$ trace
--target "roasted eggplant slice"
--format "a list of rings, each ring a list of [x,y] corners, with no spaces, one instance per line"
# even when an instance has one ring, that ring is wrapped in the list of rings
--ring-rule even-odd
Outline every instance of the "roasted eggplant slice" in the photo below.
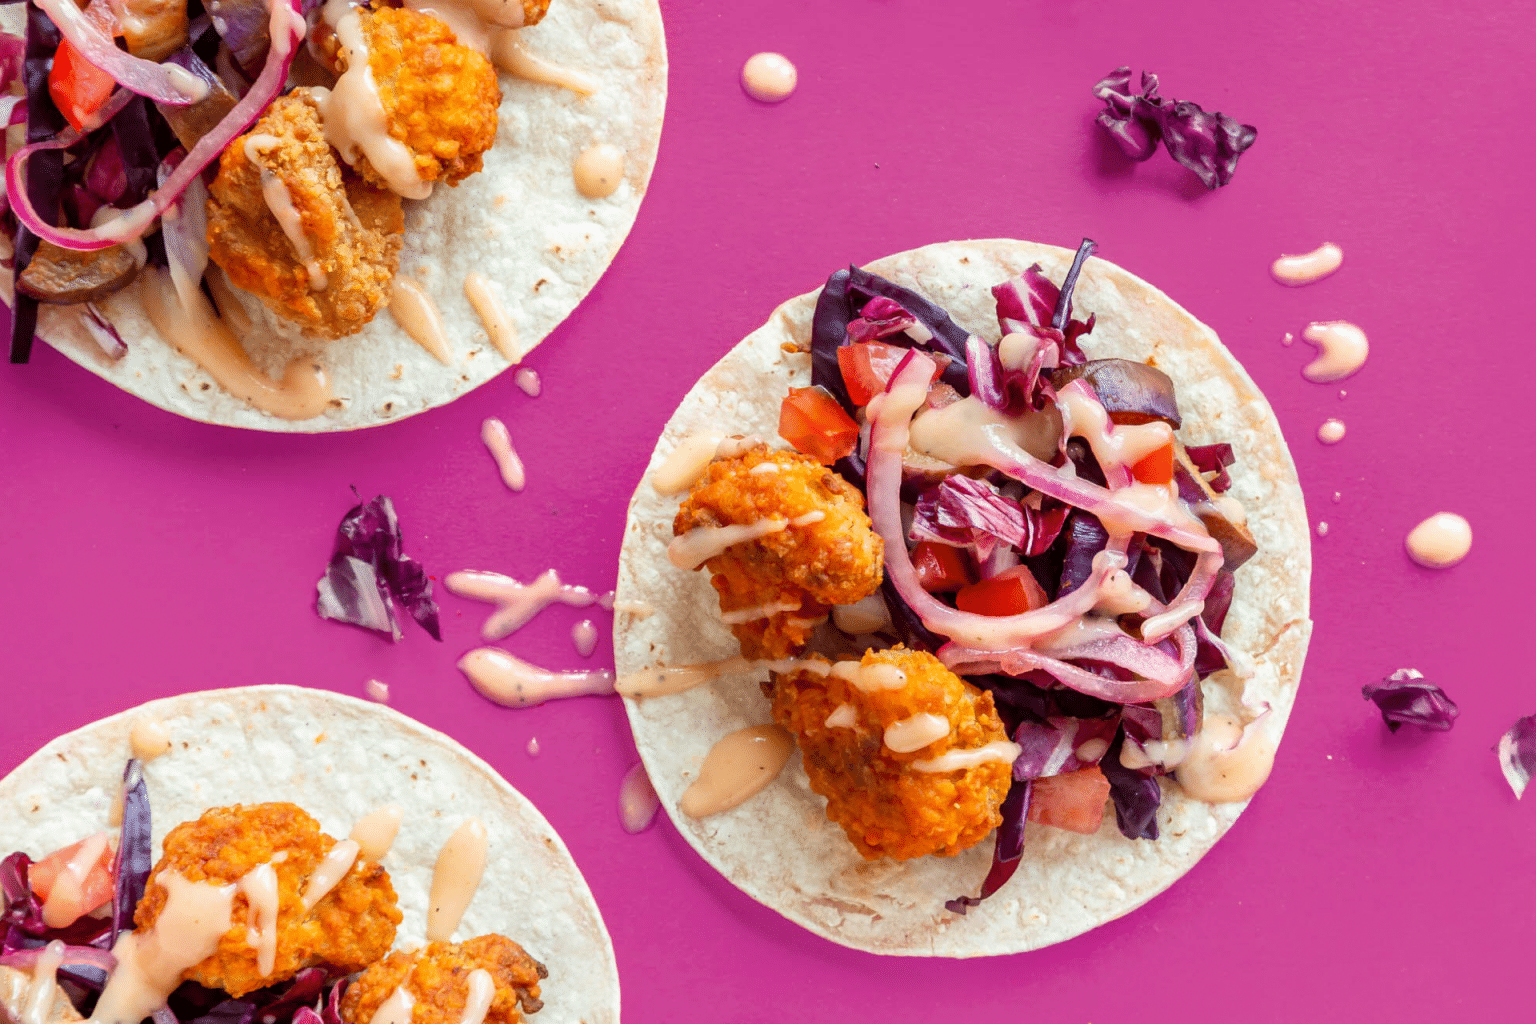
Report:
[[[1165,373],[1149,365],[1129,360],[1112,358],[1093,360],[1081,365],[1059,368],[1051,373],[1051,383],[1058,391],[1075,379],[1083,379],[1093,388],[1114,424],[1142,424],[1159,419],[1177,430],[1181,423],[1173,382]]]
[[[141,265],[135,255],[122,245],[86,252],[65,249],[47,241],[41,241],[35,254],[18,278],[17,286],[21,292],[43,303],[67,305],[101,300],[128,285],[138,273]]]

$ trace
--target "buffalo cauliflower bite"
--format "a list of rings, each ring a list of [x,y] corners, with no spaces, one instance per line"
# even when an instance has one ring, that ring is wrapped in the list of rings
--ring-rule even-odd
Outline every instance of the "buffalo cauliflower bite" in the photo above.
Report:
[[[716,459],[693,487],[674,520],[674,533],[680,536],[695,528],[748,525],[771,519],[794,520],[819,512],[820,519],[734,545],[705,562],[719,596],[722,613],[748,658],[778,659],[803,651],[813,629],[833,605],[851,604],[876,592],[882,580],[883,544],[865,512],[863,494],[833,471],[798,452],[772,450],[758,443],[736,457]]]
[[[433,16],[405,8],[380,7],[361,10],[361,23],[369,54],[368,63],[379,93],[389,134],[410,149],[418,176],[426,183],[441,180],[452,186],[482,167],[482,155],[495,141],[501,92],[496,72],[487,58],[473,48],[459,44],[451,27]],[[382,186],[388,184],[363,154],[358,154],[354,165],[366,180]],[[341,49],[338,57],[344,66],[347,50]]]
[[[403,239],[403,212],[399,196],[344,173],[324,135],[316,102],[307,90],[299,89],[275,101],[251,132],[235,140],[222,154],[207,204],[209,255],[236,286],[258,296],[274,311],[312,333],[329,338],[351,335],[366,325],[389,300]],[[270,207],[263,185],[274,176],[286,190],[323,283],[317,282]],[[254,136],[269,136],[277,141],[258,139],[252,150],[266,148],[253,164],[245,143]]]
[[[771,698],[773,719],[796,737],[812,790],[827,799],[826,817],[841,826],[865,859],[888,857],[901,860],[932,854],[948,857],[976,845],[1001,823],[999,808],[1010,787],[1011,763],[998,761],[946,772],[925,772],[912,767],[912,762],[935,758],[950,750],[973,749],[1008,738],[990,695],[961,679],[929,653],[901,648],[865,653],[861,665],[890,664],[906,677],[898,688],[865,690],[839,674],[818,675],[804,670],[775,676],[764,688]],[[949,733],[919,749],[903,754],[885,745],[885,729],[920,713],[941,716],[949,721]]]
[[[165,836],[163,855],[150,876],[146,893],[134,912],[137,929],[152,929],[167,900],[167,888],[157,880],[162,872],[175,871],[191,882],[233,885],[256,866],[271,863],[277,877],[279,896],[275,969],[268,975],[259,974],[256,949],[247,941],[248,900],[242,892],[235,893],[230,927],[219,940],[217,952],[185,972],[183,978],[237,996],[289,979],[306,967],[321,966],[342,974],[359,971],[383,957],[392,944],[401,916],[387,871],[377,863],[359,859],[335,887],[306,913],[301,898],[309,878],[337,841],[322,832],[311,815],[289,802],[209,809],[196,821],[180,824]]]
[[[414,952],[395,952],[372,966],[348,986],[340,1008],[342,1020],[350,1024],[369,1024],[381,1005],[403,984],[414,1000],[409,1024],[457,1024],[464,1019],[471,972],[479,968],[488,972],[496,988],[483,1024],[516,1024],[523,1014],[533,1014],[541,1008],[539,981],[547,976],[547,969],[511,940],[493,933],[454,944],[433,942]]]

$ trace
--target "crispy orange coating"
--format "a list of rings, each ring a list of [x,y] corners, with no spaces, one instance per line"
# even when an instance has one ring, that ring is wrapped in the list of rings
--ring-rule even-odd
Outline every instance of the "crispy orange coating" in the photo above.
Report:
[[[453,29],[435,17],[407,8],[378,7],[361,11],[361,22],[369,53],[369,65],[378,89],[390,135],[410,148],[419,178],[428,182],[443,180],[451,186],[482,167],[482,155],[495,142],[501,93],[496,72],[484,54],[457,43]],[[365,178],[377,185],[387,183],[361,154],[354,165]],[[344,63],[347,51],[340,51]]]
[[[544,17],[548,10],[551,0],[520,0],[523,11],[523,23],[524,27],[536,24]]]
[[[333,338],[356,333],[389,301],[391,281],[398,266],[404,223],[400,197],[343,172],[322,131],[317,104],[307,90],[300,89],[276,100],[248,135],[236,139],[220,157],[218,174],[209,189],[207,234],[211,259],[223,269],[233,284],[260,297],[271,309],[317,335]],[[263,189],[264,177],[275,176],[285,187],[325,281],[324,287],[315,288],[309,272],[270,207]],[[244,145],[251,135],[268,135],[280,140],[253,165]]]
[[[513,1024],[541,1008],[539,981],[547,976],[547,969],[508,937],[490,933],[456,944],[433,942],[411,953],[395,952],[368,969],[347,988],[340,1010],[342,1019],[350,1024],[369,1024],[382,1003],[403,983],[413,997],[410,1024],[458,1024],[463,1018],[469,992],[469,974],[478,968],[488,971],[495,985],[495,994],[484,1024]]]
[[[196,821],[180,824],[165,837],[164,854],[151,875],[145,895],[137,907],[134,918],[137,929],[152,928],[167,900],[167,890],[156,877],[171,870],[194,882],[234,883],[258,865],[271,863],[277,877],[279,894],[275,969],[269,976],[258,973],[257,952],[247,941],[247,897],[242,893],[235,894],[230,929],[221,937],[217,952],[184,973],[184,978],[237,996],[290,978],[308,966],[324,966],[342,974],[358,971],[380,959],[391,947],[401,916],[387,871],[376,862],[359,860],[337,885],[308,912],[303,909],[302,896],[307,880],[337,841],[323,833],[310,815],[289,802],[209,809]]]
[[[836,473],[799,452],[773,450],[760,443],[733,458],[715,459],[682,504],[673,524],[678,536],[694,528],[746,525],[775,517],[792,520],[814,512],[823,513],[818,522],[797,526],[733,546],[706,562],[724,614],[749,610],[785,609],[730,625],[746,657],[776,659],[790,656],[803,650],[814,627],[834,604],[851,604],[877,591],[882,579],[883,544],[865,512],[863,494]],[[753,471],[767,463],[777,467],[774,471]]]
[[[819,676],[806,672],[775,674],[769,687],[774,720],[797,737],[812,790],[828,799],[826,817],[840,826],[866,859],[885,857],[903,860],[926,855],[952,856],[982,841],[1001,821],[999,808],[1010,786],[1011,763],[993,762],[942,773],[923,772],[909,766],[915,761],[934,758],[952,749],[973,749],[1008,738],[990,696],[952,673],[930,653],[899,648],[865,653],[862,665],[881,663],[897,666],[905,675],[904,687],[866,691],[836,675]],[[896,753],[883,743],[886,727],[920,713],[944,716],[950,722],[949,734],[911,753]],[[827,718],[845,703],[853,708],[857,720],[852,727],[827,726]]]

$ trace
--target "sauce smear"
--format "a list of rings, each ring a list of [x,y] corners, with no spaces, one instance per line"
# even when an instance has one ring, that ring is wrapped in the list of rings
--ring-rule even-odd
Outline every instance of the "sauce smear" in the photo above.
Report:
[[[518,350],[518,335],[515,325],[498,300],[488,280],[477,272],[472,272],[465,277],[464,290],[466,297],[478,315],[493,345],[503,357],[513,362],[519,361],[521,354]]]
[[[1319,348],[1319,354],[1303,368],[1302,373],[1309,380],[1320,383],[1336,381],[1349,377],[1362,367],[1368,355],[1369,347],[1366,335],[1357,325],[1343,321],[1311,323],[1303,330],[1302,338]]]
[[[524,367],[514,371],[514,382],[522,391],[530,397],[538,397],[541,393],[542,385],[540,376],[536,370]]]
[[[385,805],[358,819],[348,837],[358,844],[359,856],[366,860],[378,862],[386,855],[393,843],[403,818],[403,810],[395,805]]]
[[[134,757],[146,762],[166,753],[171,749],[171,738],[163,723],[153,718],[141,718],[135,722],[130,733],[130,747]]]
[[[1415,562],[1429,568],[1445,568],[1457,564],[1468,554],[1472,541],[1472,532],[1469,522],[1458,514],[1443,512],[1431,516],[1419,524],[1407,535],[1406,544],[1408,552]]]
[[[487,640],[502,639],[519,629],[546,607],[557,602],[576,607],[589,607],[598,600],[591,590],[581,586],[563,584],[556,570],[549,569],[527,585],[501,574],[478,571],[459,571],[451,573],[444,580],[446,587],[456,595],[482,601],[494,602],[498,607],[483,626],[481,636]]]
[[[620,789],[619,803],[621,823],[626,832],[634,834],[644,831],[653,824],[659,805],[659,799],[645,771],[643,763],[636,763],[624,776]]]
[[[483,421],[481,433],[482,440],[495,461],[504,484],[512,491],[519,492],[524,488],[526,480],[523,463],[513,447],[508,430],[503,422],[496,418],[490,417]]]
[[[1326,242],[1309,253],[1294,255],[1283,255],[1274,261],[1271,267],[1271,273],[1275,280],[1285,285],[1294,287],[1309,284],[1322,279],[1337,271],[1342,264],[1343,254],[1339,246],[1330,242]]]
[[[613,693],[615,676],[608,670],[574,671],[555,672],[533,665],[497,648],[480,648],[468,652],[457,665],[479,693],[496,703],[509,707],[521,708],[536,706],[552,699]]]
[[[691,817],[700,818],[732,809],[762,790],[780,774],[794,749],[794,741],[788,732],[776,725],[759,725],[745,728],[729,734],[717,742],[706,755],[698,777],[683,794],[680,805],[683,812]]]
[[[429,898],[426,937],[429,942],[448,942],[458,927],[481,880],[487,860],[488,839],[485,825],[477,818],[472,817],[465,820],[443,845],[435,861]]]
[[[420,284],[409,278],[397,276],[394,282],[392,297],[388,309],[405,333],[442,364],[451,365],[454,358],[452,347],[448,339],[439,313],[431,297]]]

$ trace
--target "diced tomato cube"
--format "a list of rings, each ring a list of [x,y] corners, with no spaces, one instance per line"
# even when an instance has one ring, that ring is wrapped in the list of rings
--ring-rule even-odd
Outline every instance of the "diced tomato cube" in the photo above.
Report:
[[[1158,448],[1135,463],[1132,467],[1132,474],[1139,482],[1151,484],[1167,484],[1173,480],[1175,463],[1173,446],[1169,444]]]
[[[973,582],[975,575],[965,552],[953,546],[927,541],[917,543],[912,553],[912,559],[920,585],[929,593],[945,593],[957,591]]]
[[[858,445],[859,427],[826,390],[819,387],[791,388],[781,407],[779,434],[794,447],[825,465],[829,465],[853,452]]]
[[[107,101],[117,84],[111,76],[88,62],[68,40],[62,40],[55,54],[48,80],[49,93],[58,109],[75,129],[83,131],[88,121]]]
[[[877,342],[860,342],[838,348],[838,360],[841,373],[851,399],[856,406],[865,406],[877,395],[883,392],[902,362],[912,350],[907,347]],[[926,352],[936,365],[932,380],[937,380],[951,360],[942,353]]]
[[[991,616],[1009,616],[1019,614],[1042,607],[1048,603],[1046,595],[1026,566],[1016,566],[993,577],[962,588],[956,595],[956,605],[962,611]]]
[[[78,880],[77,891],[69,894],[71,898],[56,901],[52,907],[45,907],[45,921],[51,928],[65,927],[81,916],[109,902],[114,895],[114,881],[112,871],[113,851],[103,835],[90,837],[53,852],[28,868],[28,884],[37,897],[46,903],[61,875],[67,868]],[[71,863],[83,852],[88,853],[87,845],[99,846],[101,852],[89,864]]]
[[[1110,791],[1109,782],[1098,766],[1094,765],[1074,772],[1034,780],[1027,816],[1030,821],[1084,834],[1094,834],[1100,828]]]

